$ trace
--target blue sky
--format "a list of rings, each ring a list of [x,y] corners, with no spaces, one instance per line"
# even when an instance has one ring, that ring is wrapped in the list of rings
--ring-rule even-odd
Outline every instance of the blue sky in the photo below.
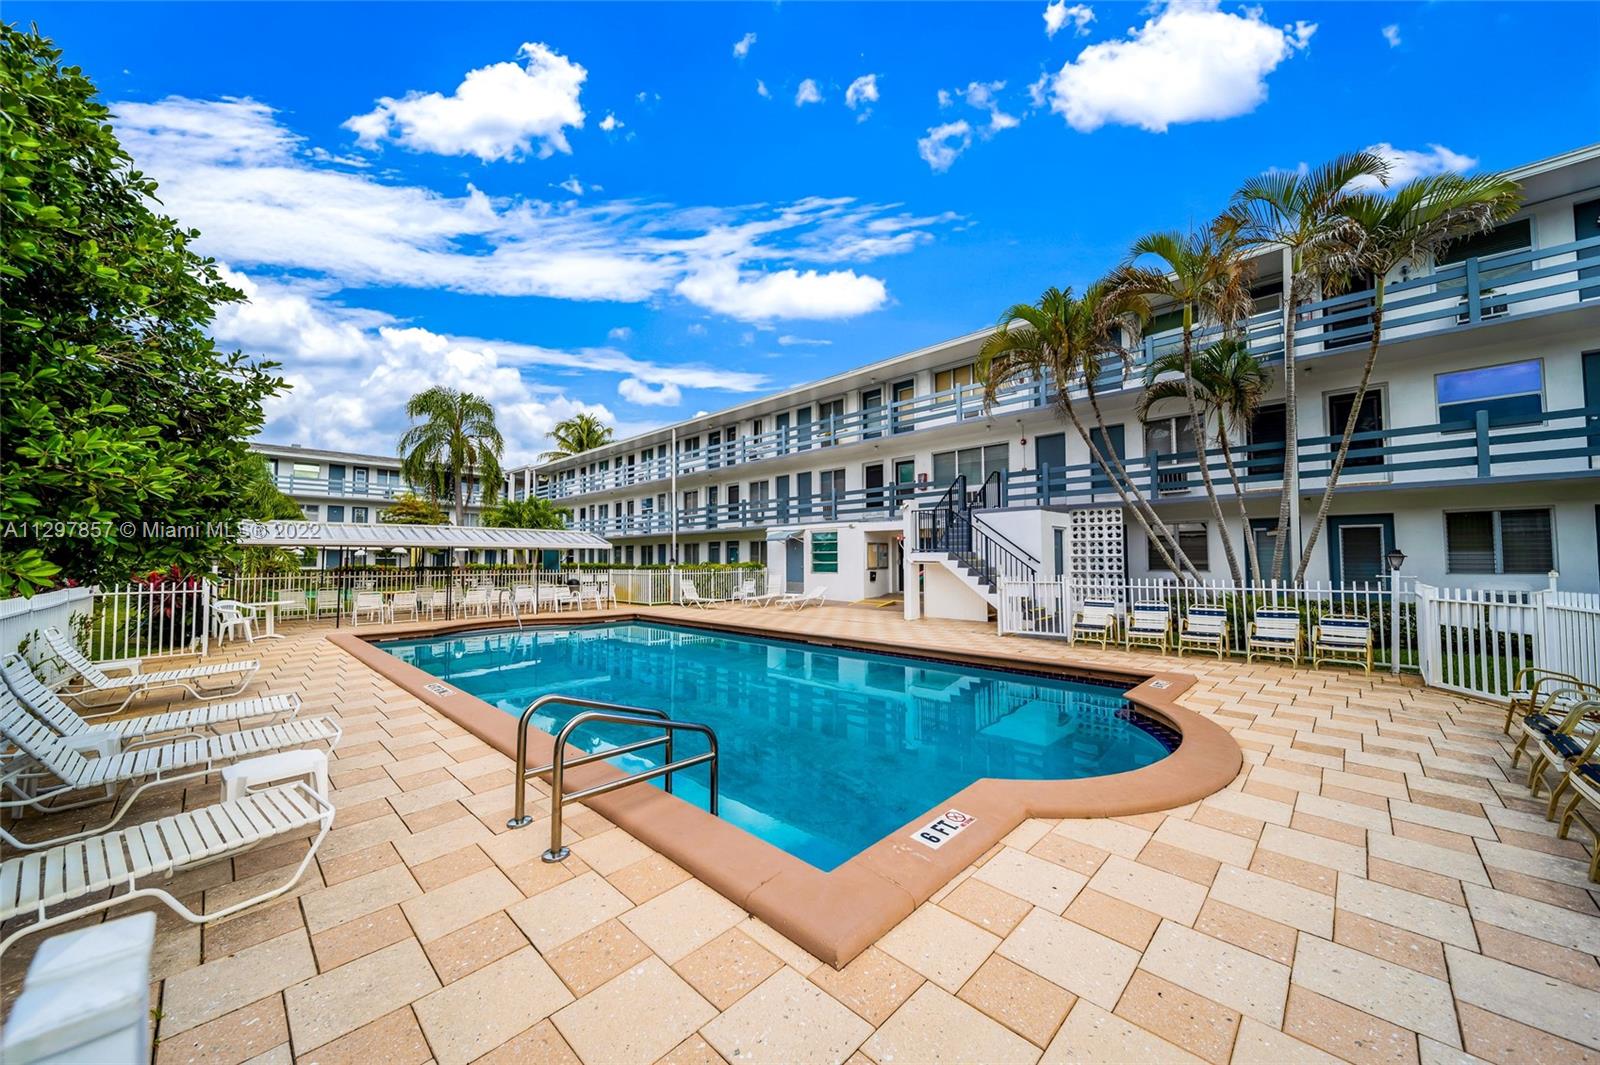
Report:
[[[1138,234],[1209,218],[1244,176],[1381,144],[1400,174],[1513,166],[1599,139],[1600,89],[1592,57],[1597,8],[1585,3],[1304,4],[843,4],[51,4],[12,0],[5,17],[37,24],[98,82],[126,146],[161,183],[163,200],[253,298],[218,319],[218,340],[278,360],[296,389],[269,407],[268,440],[392,452],[408,394],[438,382],[485,393],[498,404],[513,462],[541,450],[550,423],[579,409],[595,410],[625,434],[971,331],[1050,284],[1083,284],[1115,263]]]

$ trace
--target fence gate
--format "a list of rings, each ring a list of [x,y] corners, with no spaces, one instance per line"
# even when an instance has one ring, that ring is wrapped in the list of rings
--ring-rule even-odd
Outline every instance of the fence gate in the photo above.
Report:
[[[1544,590],[1444,589],[1418,584],[1420,643],[1423,677],[1429,685],[1493,700],[1505,700],[1520,670],[1531,665],[1587,678],[1600,676],[1600,595]]]

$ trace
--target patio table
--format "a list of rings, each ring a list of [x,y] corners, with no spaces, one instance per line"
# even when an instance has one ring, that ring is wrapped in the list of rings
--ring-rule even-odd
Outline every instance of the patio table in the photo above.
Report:
[[[298,604],[288,600],[272,600],[252,603],[246,603],[242,605],[253,610],[261,612],[264,622],[264,633],[255,638],[261,639],[271,639],[284,638],[276,630],[276,614],[279,607],[294,606]]]

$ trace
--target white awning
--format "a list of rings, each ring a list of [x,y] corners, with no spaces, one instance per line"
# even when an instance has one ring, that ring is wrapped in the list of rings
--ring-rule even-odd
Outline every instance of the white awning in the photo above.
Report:
[[[410,525],[331,523],[288,520],[244,523],[239,540],[243,546],[358,548],[378,551],[396,548],[432,550],[470,549],[475,550],[537,550],[610,549],[610,542],[597,534],[579,531],[444,525]]]

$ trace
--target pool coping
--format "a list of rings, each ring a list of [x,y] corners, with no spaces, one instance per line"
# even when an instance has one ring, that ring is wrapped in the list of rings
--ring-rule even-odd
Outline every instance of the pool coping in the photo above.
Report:
[[[657,787],[624,788],[583,802],[827,964],[843,967],[1030,817],[1075,818],[1123,816],[1172,809],[1198,801],[1228,786],[1243,768],[1242,750],[1224,728],[1177,704],[1177,697],[1194,684],[1194,676],[1179,672],[1122,670],[1084,663],[1025,661],[963,651],[928,651],[925,657],[987,668],[1027,670],[1064,677],[1139,681],[1126,695],[1131,703],[1183,735],[1178,749],[1153,765],[1112,775],[1076,780],[980,779],[827,873]],[[517,720],[509,714],[383,651],[372,641],[510,628],[498,619],[473,618],[441,623],[409,623],[327,635],[328,640],[508,757],[515,758]],[[634,607],[525,619],[528,628],[636,620],[842,648],[904,654],[904,645],[867,639],[790,633],[718,618],[706,621]],[[974,820],[934,850],[912,839],[913,830],[955,808]],[[567,772],[572,788],[588,787],[623,775],[617,768],[599,761]],[[545,764],[553,759],[554,737],[535,728],[529,732],[528,761]],[[529,829],[548,834],[547,820],[538,820]]]

